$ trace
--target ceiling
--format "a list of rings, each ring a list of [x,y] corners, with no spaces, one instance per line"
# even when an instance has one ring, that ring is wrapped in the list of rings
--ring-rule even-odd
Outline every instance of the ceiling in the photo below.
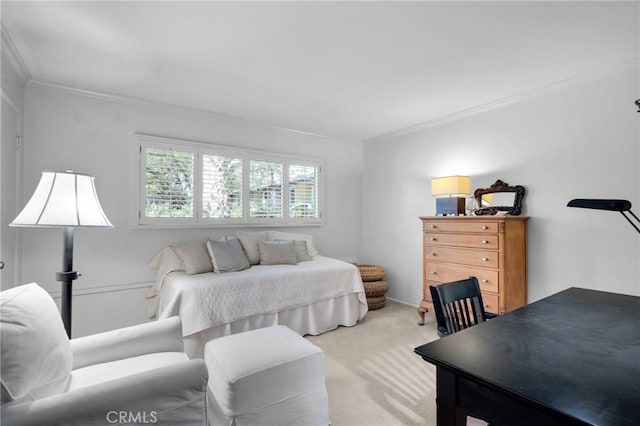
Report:
[[[141,99],[211,111],[284,128],[350,140],[364,140],[483,105],[573,77],[638,60],[639,2],[455,2],[323,2],[186,2],[182,1],[144,2],[13,2],[1,1],[2,23],[33,80],[97,92]]]

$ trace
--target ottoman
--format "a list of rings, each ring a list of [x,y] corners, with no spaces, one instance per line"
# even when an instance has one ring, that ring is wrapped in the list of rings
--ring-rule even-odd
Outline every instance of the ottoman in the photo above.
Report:
[[[322,350],[285,326],[273,326],[218,338],[206,343],[204,357],[209,373],[207,396],[208,421],[211,426],[226,425],[328,425],[328,398],[325,384],[324,357]]]

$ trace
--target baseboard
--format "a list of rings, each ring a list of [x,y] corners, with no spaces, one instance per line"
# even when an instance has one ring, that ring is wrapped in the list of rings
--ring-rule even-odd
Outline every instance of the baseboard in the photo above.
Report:
[[[413,307],[417,309],[420,306],[400,300],[388,297],[387,296],[387,300],[390,300],[404,305]]]

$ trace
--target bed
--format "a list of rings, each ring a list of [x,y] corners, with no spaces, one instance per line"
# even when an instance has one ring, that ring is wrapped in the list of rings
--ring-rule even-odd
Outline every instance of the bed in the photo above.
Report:
[[[218,337],[273,325],[285,325],[301,335],[317,335],[341,326],[353,326],[364,317],[368,309],[363,284],[357,267],[349,263],[317,254],[308,260],[290,264],[254,264],[244,270],[221,273],[212,272],[190,273],[170,265],[176,262],[166,260],[170,252],[165,252],[164,258],[157,262],[159,279],[147,297],[150,302],[150,314],[160,319],[176,315],[181,318],[186,352],[193,357],[202,357],[204,346],[208,341]]]

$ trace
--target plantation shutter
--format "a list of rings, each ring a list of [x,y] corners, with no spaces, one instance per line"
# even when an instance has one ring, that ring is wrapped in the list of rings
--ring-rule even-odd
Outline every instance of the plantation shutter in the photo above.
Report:
[[[228,156],[211,154],[202,154],[202,218],[223,219],[240,219],[244,216],[242,207],[243,197],[243,159]]]
[[[161,148],[150,146],[145,146],[143,151],[145,168],[144,169],[144,218],[194,218],[194,185],[195,151],[171,147]]]
[[[318,199],[318,181],[319,169],[315,166],[311,166],[290,164],[288,170],[289,196],[289,217],[294,218],[319,218]]]
[[[249,196],[250,204],[249,212],[250,218],[270,219],[283,217],[283,163],[257,160],[250,160],[250,192]]]
[[[284,226],[299,225],[308,226],[322,224],[322,164],[319,160],[282,154],[149,135],[137,134],[139,153],[137,175],[138,187],[135,207],[136,225],[140,227],[155,227],[254,226]]]

